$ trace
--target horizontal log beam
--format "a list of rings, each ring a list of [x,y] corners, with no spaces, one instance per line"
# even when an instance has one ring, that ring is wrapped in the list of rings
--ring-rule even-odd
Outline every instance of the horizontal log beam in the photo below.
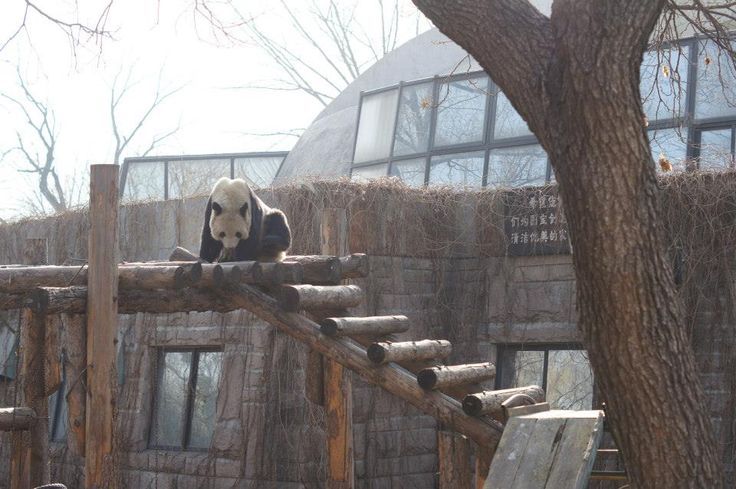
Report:
[[[22,294],[27,293],[38,287],[62,287],[86,285],[88,272],[87,267],[67,266],[39,266],[35,267],[12,268],[0,269],[0,292],[15,294]],[[201,276],[201,264],[195,264],[184,266],[152,266],[126,265],[119,265],[119,288],[124,289],[154,289],[165,288],[180,289],[197,281]]]
[[[364,297],[362,289],[354,285],[330,286],[296,285],[287,285],[281,287],[279,295],[279,303],[285,311],[294,312],[301,310],[325,310],[344,309],[357,306],[363,301]]]
[[[304,274],[303,277],[304,282],[319,285],[335,285],[339,284],[342,278],[342,269],[340,260],[337,256],[321,255],[296,255],[294,256],[286,256],[285,260],[294,263],[298,263],[302,266]]]
[[[233,289],[226,289],[222,295],[227,296],[227,300],[240,308],[248,310],[316,351],[354,371],[368,382],[376,385],[408,402],[424,413],[434,417],[452,429],[467,436],[479,444],[485,446],[495,446],[500,438],[503,426],[494,420],[470,417],[463,412],[459,402],[439,392],[433,391],[425,391],[417,385],[415,376],[395,365],[376,366],[369,361],[363,349],[348,339],[331,337],[322,334],[317,324],[300,314],[284,311],[276,300],[253,287],[243,285]]]
[[[170,256],[170,261],[198,261],[199,257],[188,250],[182,247],[177,246],[172,252]]]
[[[495,378],[496,374],[496,369],[494,364],[489,362],[480,363],[450,366],[440,366],[422,370],[417,376],[418,383],[422,388],[430,390],[435,389],[446,389],[468,384],[473,384]]]
[[[402,315],[394,315],[392,316],[354,317],[331,317],[320,321],[320,328],[322,333],[331,336],[347,336],[352,337],[356,336],[371,337],[375,338],[397,333],[406,332],[410,326],[408,318]]]
[[[19,431],[28,430],[33,426],[34,426],[37,420],[35,412],[30,407],[14,407],[10,408],[0,408],[0,431]]]
[[[468,395],[463,399],[462,406],[465,413],[474,416],[488,415],[497,420],[503,420],[505,415],[502,403],[511,397],[520,394],[531,397],[536,402],[543,402],[545,398],[544,390],[537,385],[530,386],[483,392]]]
[[[368,358],[373,362],[377,364],[384,364],[390,362],[412,361],[413,362],[425,360],[442,359],[450,355],[452,350],[452,346],[450,342],[446,340],[422,340],[420,341],[394,342],[380,342],[372,344],[367,351]]]
[[[298,263],[288,261],[286,262],[256,262],[252,269],[252,273],[244,283],[267,286],[276,286],[284,284],[301,284],[304,280],[304,271],[302,265]]]
[[[288,255],[285,260],[301,263],[304,265],[318,265],[328,263],[334,268],[334,259],[339,262],[338,266],[340,277],[336,283],[339,283],[339,279],[362,278],[368,277],[369,271],[369,264],[368,255],[361,253],[358,253],[340,257],[329,255]],[[321,275],[317,277],[305,276],[305,281],[311,282],[310,278],[319,281],[325,275]]]

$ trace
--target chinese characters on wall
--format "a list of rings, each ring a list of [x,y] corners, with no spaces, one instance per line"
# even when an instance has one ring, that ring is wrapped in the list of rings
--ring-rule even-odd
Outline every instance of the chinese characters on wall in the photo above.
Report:
[[[547,188],[521,189],[507,194],[505,213],[505,230],[507,242],[507,254],[514,256],[543,255],[550,254],[566,254],[570,252],[567,224],[562,209],[561,201],[557,194],[556,186]]]

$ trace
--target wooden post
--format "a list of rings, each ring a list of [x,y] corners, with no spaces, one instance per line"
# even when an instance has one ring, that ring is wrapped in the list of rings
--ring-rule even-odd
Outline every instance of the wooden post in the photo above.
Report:
[[[115,404],[116,368],[115,364],[116,354],[118,272],[118,183],[119,167],[115,165],[92,165],[90,187],[90,228],[88,253],[87,346],[87,387],[85,458],[85,488],[92,489],[118,487],[114,479],[113,445],[113,409]]]
[[[343,365],[326,358],[322,362],[324,366],[324,404],[326,412],[327,426],[328,472],[327,489],[352,489],[354,485],[354,464],[352,410],[352,383],[349,371],[344,370]],[[330,208],[323,210],[321,225],[321,253],[328,255],[344,255],[347,251],[347,218],[345,209]]]
[[[39,383],[37,379],[45,377],[44,352],[45,319],[40,320],[38,316],[33,314],[28,310],[24,310],[20,344],[22,352],[20,368],[20,379],[24,405],[34,410],[41,419],[29,433],[16,432],[12,433],[11,477],[11,488],[31,487],[43,484],[42,480],[48,480],[48,424],[46,420],[48,413],[48,406],[43,383]],[[22,254],[24,265],[33,266],[46,265],[48,261],[48,247],[46,238],[29,238],[25,240]]]
[[[470,456],[470,441],[463,435],[450,431],[439,429],[437,433],[438,439],[439,485],[439,489],[472,489],[472,477],[473,473]]]
[[[475,483],[476,489],[483,489],[488,475],[492,459],[495,452],[495,447],[490,447],[478,445],[476,447],[476,481]]]

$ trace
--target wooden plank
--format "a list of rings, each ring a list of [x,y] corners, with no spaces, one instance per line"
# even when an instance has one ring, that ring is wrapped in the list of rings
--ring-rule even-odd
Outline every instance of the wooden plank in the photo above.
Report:
[[[483,489],[486,480],[489,472],[490,466],[496,450],[496,446],[488,446],[476,445],[475,483],[475,489]]]
[[[324,401],[327,423],[328,474],[327,489],[351,489],[355,486],[352,412],[353,406],[351,374],[339,363],[326,357],[322,362],[324,367]],[[345,209],[328,208],[323,210],[321,224],[321,253],[329,255],[341,255],[347,251],[347,217]],[[337,260],[336,269],[338,278],[340,275],[340,264]]]
[[[595,451],[602,435],[603,415],[601,411],[562,411],[556,410],[509,418],[483,489],[556,489],[561,488],[584,489],[587,485],[595,455]]]
[[[46,396],[49,396],[58,390],[62,382],[62,351],[60,341],[60,322],[58,316],[49,316],[46,325],[44,333],[44,383]]]
[[[465,436],[449,431],[439,429],[437,433],[439,472],[439,489],[472,489],[472,476],[470,442]]]
[[[324,397],[325,393],[324,380],[323,359],[322,355],[311,349],[307,353],[307,362],[305,372],[305,394],[308,400],[313,403],[320,406],[324,406]]]
[[[115,363],[116,355],[118,268],[118,181],[119,167],[115,165],[92,165],[91,171],[89,219],[90,225],[88,253],[87,336],[87,387],[85,458],[85,488],[90,489],[117,487],[116,481],[110,475],[114,473],[113,450],[113,409],[115,405],[114,390],[117,377]]]
[[[583,489],[587,487],[596,456],[596,451],[603,435],[603,428],[604,416],[603,411],[581,411],[580,413],[588,413],[587,419],[584,414],[579,414],[574,417],[568,418],[568,427],[559,444],[559,457],[549,474],[545,489],[553,489],[559,487],[568,487],[572,489]],[[537,416],[543,417],[549,413],[541,413]]]

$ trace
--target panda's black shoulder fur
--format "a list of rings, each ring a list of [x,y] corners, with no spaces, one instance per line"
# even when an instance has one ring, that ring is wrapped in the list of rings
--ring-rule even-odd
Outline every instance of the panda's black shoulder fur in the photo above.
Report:
[[[269,208],[251,189],[249,210],[251,214],[251,222],[249,236],[246,240],[241,240],[236,247],[234,261],[251,261],[255,260],[268,261],[280,261],[291,246],[291,232],[286,218],[281,210]],[[210,196],[206,209],[200,249],[200,258],[208,262],[213,262],[217,260],[221,253],[223,246],[221,242],[213,238],[209,224],[212,211],[212,197]]]

